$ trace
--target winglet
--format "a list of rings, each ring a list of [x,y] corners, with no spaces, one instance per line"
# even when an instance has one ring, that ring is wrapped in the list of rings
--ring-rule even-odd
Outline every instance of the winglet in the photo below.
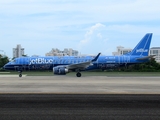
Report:
[[[102,53],[99,53],[92,61],[92,62],[97,61],[97,59],[100,57],[98,56]]]

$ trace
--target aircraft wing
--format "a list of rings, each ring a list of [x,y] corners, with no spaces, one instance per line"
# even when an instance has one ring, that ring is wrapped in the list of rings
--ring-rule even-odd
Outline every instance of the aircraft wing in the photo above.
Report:
[[[151,55],[149,56],[144,57],[136,59],[139,60],[143,60],[147,59],[152,58],[157,55]]]
[[[75,64],[68,65],[65,67],[71,70],[77,70],[75,69],[83,70],[93,64],[92,63],[92,62],[97,61],[98,58],[101,53],[99,53],[95,58],[90,61],[86,62],[79,63]]]

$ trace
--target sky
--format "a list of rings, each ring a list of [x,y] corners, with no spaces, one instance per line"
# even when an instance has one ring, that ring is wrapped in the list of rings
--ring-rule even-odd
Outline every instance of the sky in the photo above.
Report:
[[[12,49],[15,48],[19,43],[25,49],[25,53],[29,56],[36,55],[45,56],[45,53],[49,52],[53,48],[57,48],[61,50],[65,48],[71,48],[75,50],[78,50],[80,54],[86,54],[95,55],[100,52],[104,55],[112,55],[112,52],[116,51],[116,46],[122,46],[126,48],[134,48],[146,33],[153,33],[151,47],[160,47],[160,1],[158,0],[0,0],[0,54],[5,53],[8,57],[13,58]]]

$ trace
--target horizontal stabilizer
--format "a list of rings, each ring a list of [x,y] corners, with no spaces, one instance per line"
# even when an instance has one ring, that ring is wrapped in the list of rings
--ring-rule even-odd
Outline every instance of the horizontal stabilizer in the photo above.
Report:
[[[140,58],[136,59],[139,60],[143,60],[147,59],[152,58],[157,55],[149,55],[151,56],[147,56]]]

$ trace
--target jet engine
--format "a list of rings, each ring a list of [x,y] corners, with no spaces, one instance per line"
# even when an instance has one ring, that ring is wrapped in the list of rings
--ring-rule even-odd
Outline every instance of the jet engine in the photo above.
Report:
[[[53,73],[57,75],[64,75],[70,71],[64,67],[53,67]]]

